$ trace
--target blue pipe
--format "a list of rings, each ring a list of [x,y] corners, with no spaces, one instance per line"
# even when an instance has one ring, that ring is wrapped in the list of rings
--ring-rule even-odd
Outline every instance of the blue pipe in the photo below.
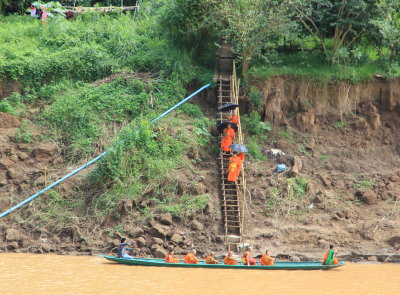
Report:
[[[99,155],[95,158],[68,174],[64,176],[55,182],[23,201],[6,211],[1,214],[0,217],[1,218],[5,217],[13,211],[30,202],[48,190],[54,187],[65,180],[76,174],[82,170],[96,162],[103,157],[109,152],[106,151]],[[162,118],[181,105],[189,100],[202,91],[210,86],[212,84],[207,84],[199,89],[183,100],[168,110],[151,121],[153,123],[157,121]]]

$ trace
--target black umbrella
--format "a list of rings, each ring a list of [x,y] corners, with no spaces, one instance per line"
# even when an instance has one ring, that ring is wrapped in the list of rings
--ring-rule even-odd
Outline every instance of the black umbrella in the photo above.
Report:
[[[218,108],[218,110],[222,112],[226,112],[228,111],[236,108],[240,106],[239,105],[231,102],[229,102]]]
[[[245,153],[249,152],[248,151],[248,150],[244,145],[240,144],[233,144],[228,147],[233,151]]]
[[[238,130],[238,126],[234,123],[228,121],[226,122],[220,123],[217,127],[217,131],[218,129],[219,133],[223,133],[223,130],[228,127],[226,126],[229,124],[231,124],[231,126],[235,131],[236,133]]]

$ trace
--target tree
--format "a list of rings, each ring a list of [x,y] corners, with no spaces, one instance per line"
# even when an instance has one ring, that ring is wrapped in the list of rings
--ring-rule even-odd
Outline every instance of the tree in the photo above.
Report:
[[[400,51],[400,2],[397,0],[383,0],[379,3],[378,7],[381,12],[383,16],[371,22],[379,28],[379,32],[381,36],[381,45],[389,49],[390,52],[389,61],[392,62],[397,58]]]
[[[9,1],[7,0],[0,0],[0,13],[4,13],[3,12],[5,8],[9,3]]]
[[[242,76],[244,77],[248,69],[253,58],[262,54],[263,52],[276,46],[277,37],[289,36],[294,24],[291,20],[291,11],[287,10],[289,1],[283,0],[276,1],[272,0],[268,1],[262,0],[227,0],[223,1],[215,0],[206,0],[207,4],[212,8],[210,16],[206,19],[210,24],[214,24],[219,30],[220,37],[224,37],[232,42],[233,50],[238,53],[242,61]]]
[[[348,48],[361,38],[361,36],[370,30],[373,25],[370,21],[378,16],[377,4],[378,0],[293,0],[292,2],[294,9],[297,13],[297,19],[321,46],[326,56],[327,60],[331,63],[336,63],[340,48]],[[330,49],[327,44],[327,39],[333,39],[333,44]]]

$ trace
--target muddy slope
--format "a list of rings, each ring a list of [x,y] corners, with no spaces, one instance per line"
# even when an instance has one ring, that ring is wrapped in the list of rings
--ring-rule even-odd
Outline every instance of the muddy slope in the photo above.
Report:
[[[266,81],[251,81],[262,92],[264,101],[263,113],[264,119],[274,123],[274,130],[268,134],[262,149],[279,148],[287,155],[262,161],[246,161],[245,167],[250,195],[246,207],[246,236],[248,243],[254,244],[257,255],[267,248],[275,255],[293,260],[319,258],[322,249],[331,243],[337,244],[342,254],[360,253],[369,255],[358,257],[383,260],[400,249],[400,143],[398,133],[400,126],[398,81],[386,82],[378,80],[367,84],[352,85],[347,83],[322,85],[286,77],[276,77]],[[164,214],[144,218],[138,212],[156,205],[150,197],[133,203],[128,200],[121,202],[119,217],[111,216],[95,224],[84,206],[77,208],[74,219],[67,222],[41,220],[42,216],[31,217],[50,201],[45,198],[38,200],[4,220],[0,221],[1,251],[72,253],[96,254],[101,253],[114,253],[120,237],[124,235],[134,239],[135,255],[163,257],[167,249],[173,249],[181,256],[193,247],[198,248],[200,256],[211,250],[224,254],[223,236],[215,159],[211,153],[198,162],[195,155],[188,155],[194,164],[176,172],[176,184],[182,193],[188,191],[194,194],[210,193],[213,197],[204,211],[179,218]],[[71,170],[59,155],[57,146],[49,142],[40,145],[16,143],[15,131],[20,125],[19,119],[2,113],[0,119],[0,200],[0,209],[5,209]],[[60,196],[65,199],[81,197],[89,202],[97,193],[96,188],[88,187],[85,178],[80,176],[60,186]],[[308,181],[305,192],[292,199],[293,175]],[[213,93],[207,93],[200,105],[209,117],[213,116]],[[272,172],[277,163],[285,163],[289,170],[284,175]],[[290,170],[295,163],[298,167],[296,173]],[[245,97],[242,106],[248,106]]]
[[[254,81],[263,95],[265,121],[274,122],[274,130],[269,135],[263,149],[278,148],[287,155],[275,157],[259,163],[248,163],[247,167],[249,176],[248,180],[252,198],[249,207],[253,218],[248,219],[249,228],[248,237],[259,249],[270,248],[275,252],[306,253],[312,256],[332,242],[341,248],[342,254],[354,252],[383,255],[396,253],[400,246],[400,141],[398,134],[400,129],[400,93],[399,81],[386,82],[378,80],[365,84],[354,85],[345,83],[323,85],[303,80],[298,80],[287,77],[274,77],[267,81]],[[308,180],[306,192],[300,197],[288,201],[290,186],[288,179],[291,175]],[[277,163],[286,163],[289,171],[285,174],[278,174],[272,171]],[[271,191],[274,186],[280,190]],[[289,170],[296,166],[294,171]]]

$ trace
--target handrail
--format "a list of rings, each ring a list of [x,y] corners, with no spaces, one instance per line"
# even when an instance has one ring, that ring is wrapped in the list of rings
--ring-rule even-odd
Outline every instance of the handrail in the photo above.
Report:
[[[54,187],[65,180],[76,174],[82,170],[96,162],[107,154],[110,151],[105,151],[90,161],[76,169],[70,173],[64,176],[55,182],[43,189],[6,211],[0,214],[0,218],[5,217],[13,211],[30,202],[48,190]],[[177,104],[151,121],[153,123],[157,121],[165,116],[181,105],[186,102],[205,89],[212,85],[208,84],[200,88]],[[121,143],[123,141],[119,141],[117,145]]]

